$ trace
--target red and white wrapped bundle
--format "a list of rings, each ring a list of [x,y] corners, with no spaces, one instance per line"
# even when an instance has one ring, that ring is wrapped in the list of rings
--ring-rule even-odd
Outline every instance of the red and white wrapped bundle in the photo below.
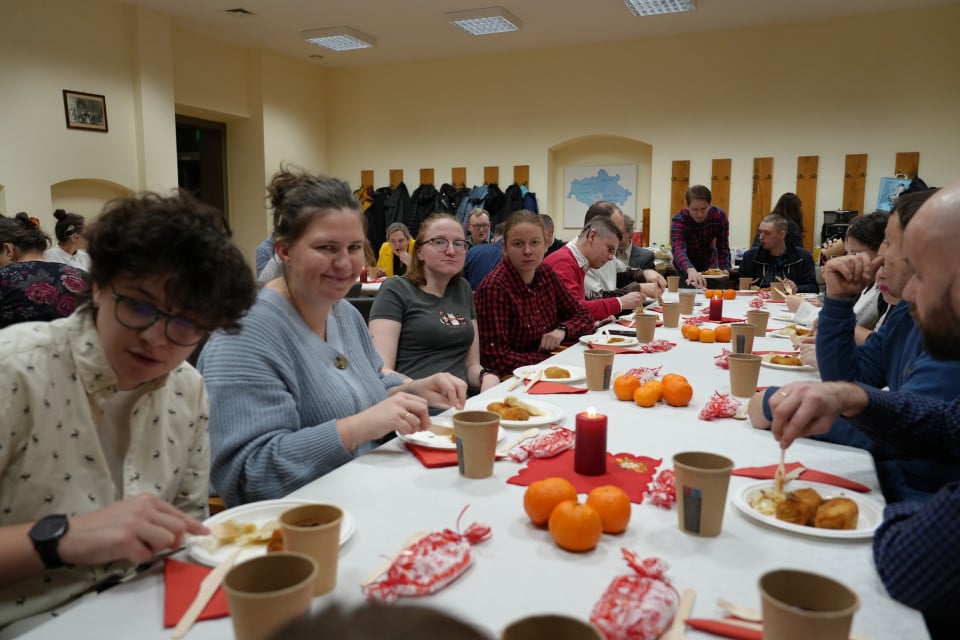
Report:
[[[642,351],[644,353],[653,353],[664,352],[669,350],[676,346],[675,343],[662,339],[655,339],[648,343],[632,347],[632,350]]]
[[[470,546],[491,538],[491,527],[473,522],[462,534],[448,529],[428,534],[401,552],[387,570],[376,580],[362,587],[363,592],[369,599],[391,603],[402,597],[426,596],[435,593],[454,581],[468,569],[472,562]],[[460,521],[466,509],[458,517],[457,523],[458,531]]]
[[[717,390],[701,410],[698,417],[702,420],[710,421],[716,418],[730,418],[734,417],[741,404],[738,400],[727,394],[722,394]]]
[[[665,469],[660,471],[655,479],[651,488],[649,494],[654,505],[669,510],[676,501],[675,484],[675,475],[673,469]]]
[[[749,301],[748,306],[753,309],[762,309],[765,305],[764,300],[770,298],[770,293],[761,291],[758,296],[754,298]]]
[[[640,367],[631,369],[626,372],[627,375],[630,375],[635,377],[643,384],[651,380],[657,379],[659,376],[663,365],[655,367]]]
[[[723,369],[729,369],[729,361],[728,357],[732,352],[724,347],[721,354],[714,357],[716,366]]]
[[[640,559],[634,552],[621,547],[624,558],[635,573],[615,577],[592,610],[590,620],[603,633],[607,640],[656,640],[671,624],[678,607],[680,596],[664,575],[668,564],[657,558]]]
[[[539,435],[535,438],[522,443],[509,451],[506,456],[516,462],[523,462],[529,459],[553,457],[573,447],[575,442],[575,435],[574,431],[557,426],[548,431]]]

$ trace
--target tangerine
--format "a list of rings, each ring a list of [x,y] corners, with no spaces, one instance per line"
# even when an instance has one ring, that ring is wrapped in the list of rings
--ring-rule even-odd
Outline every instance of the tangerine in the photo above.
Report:
[[[705,299],[710,300],[708,299],[713,299],[714,297],[719,295],[719,291],[718,290],[710,289],[705,289],[704,291],[704,295]]]
[[[725,325],[720,325],[715,328],[715,337],[717,342],[730,342],[731,340],[732,331],[730,327],[724,324]]]
[[[699,326],[694,324],[689,324],[685,326],[686,333],[684,334],[689,340],[694,341],[699,340],[701,330]]]
[[[586,501],[587,505],[592,507],[599,513],[604,533],[613,534],[619,534],[626,530],[631,516],[631,505],[629,497],[624,490],[614,485],[604,485],[593,489],[589,493]]]
[[[737,291],[734,289],[727,289],[723,291],[723,298],[727,300],[732,300],[736,299],[737,295]]]
[[[691,386],[685,377],[674,374],[669,374],[663,378],[663,398],[669,405],[677,407],[687,406],[691,400],[693,395],[693,391]],[[669,377],[671,375],[676,377]]]
[[[677,380],[687,382],[687,379],[683,376],[679,374],[673,373],[668,373],[661,378],[661,382],[665,385],[672,380]]]
[[[538,526],[546,525],[554,508],[563,501],[570,500],[577,500],[577,492],[574,486],[565,478],[557,477],[552,477],[535,481],[530,484],[524,495],[524,508],[531,521]]]
[[[640,388],[641,384],[638,378],[629,374],[625,374],[620,376],[614,381],[613,386],[614,393],[618,400],[627,401],[633,399],[635,391]]]
[[[653,406],[660,400],[661,394],[661,390],[646,383],[646,384],[635,390],[633,397],[635,403],[639,406],[648,408]]]
[[[715,329],[711,328],[702,328],[699,333],[699,341],[703,343],[714,343],[716,340],[716,336]]]
[[[575,499],[563,501],[554,508],[549,518],[548,529],[556,544],[567,551],[580,552],[591,550],[595,548],[603,533],[603,523],[600,515],[595,508],[589,505],[580,503]]]

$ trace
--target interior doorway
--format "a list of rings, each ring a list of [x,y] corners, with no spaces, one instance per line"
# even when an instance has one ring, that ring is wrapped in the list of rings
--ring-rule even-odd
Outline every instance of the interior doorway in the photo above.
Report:
[[[226,196],[227,191],[226,178],[226,127],[225,123],[184,116],[176,115],[176,136],[178,175],[179,186],[193,195],[206,204],[216,207],[230,220]]]

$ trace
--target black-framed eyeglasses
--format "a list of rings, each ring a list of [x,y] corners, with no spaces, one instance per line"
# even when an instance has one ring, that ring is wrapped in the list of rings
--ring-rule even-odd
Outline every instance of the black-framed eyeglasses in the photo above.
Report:
[[[448,247],[452,244],[456,252],[466,252],[469,246],[469,244],[464,240],[455,240],[451,241],[446,238],[437,237],[426,240],[427,245],[428,244],[438,251],[446,251]]]
[[[471,223],[471,227],[478,229],[489,229],[491,225],[488,223]]]
[[[161,311],[151,304],[139,299],[117,293],[111,284],[112,295],[115,301],[115,318],[123,326],[129,329],[140,331],[145,330],[154,325],[161,317],[165,319],[165,336],[172,343],[179,346],[194,346],[200,343],[210,330],[183,316],[178,316]]]

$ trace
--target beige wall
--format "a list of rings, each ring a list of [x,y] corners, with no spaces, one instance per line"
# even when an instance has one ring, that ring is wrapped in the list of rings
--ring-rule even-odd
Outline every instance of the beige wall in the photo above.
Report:
[[[174,112],[227,123],[229,210],[239,243],[250,257],[269,227],[263,198],[265,182],[283,161],[344,177],[355,185],[363,168],[375,170],[377,187],[386,183],[389,169],[404,169],[410,189],[415,188],[420,168],[435,168],[439,182],[448,180],[450,167],[467,166],[469,184],[481,182],[484,165],[501,166],[501,184],[511,181],[513,164],[530,164],[530,186],[547,212],[562,211],[562,166],[592,158],[607,162],[633,158],[639,166],[638,205],[653,208],[652,240],[667,240],[671,161],[690,159],[692,181],[709,183],[712,158],[732,158],[731,212],[733,244],[747,243],[753,157],[774,156],[773,194],[795,189],[796,156],[820,155],[817,210],[837,208],[841,201],[845,153],[869,153],[866,208],[873,206],[880,177],[891,174],[897,151],[920,151],[920,175],[932,184],[945,184],[960,173],[954,154],[960,143],[960,86],[953,79],[960,64],[960,42],[952,32],[960,20],[960,5],[804,24],[510,54],[334,71],[260,50],[244,49],[172,27],[168,18],[108,0],[0,3],[0,141],[0,203],[5,214],[27,209],[51,228],[53,199],[92,206],[98,192],[173,188],[176,175],[172,125]],[[67,130],[63,124],[62,88],[106,95],[110,133]],[[621,140],[630,154],[617,147],[570,149],[571,140]]]

